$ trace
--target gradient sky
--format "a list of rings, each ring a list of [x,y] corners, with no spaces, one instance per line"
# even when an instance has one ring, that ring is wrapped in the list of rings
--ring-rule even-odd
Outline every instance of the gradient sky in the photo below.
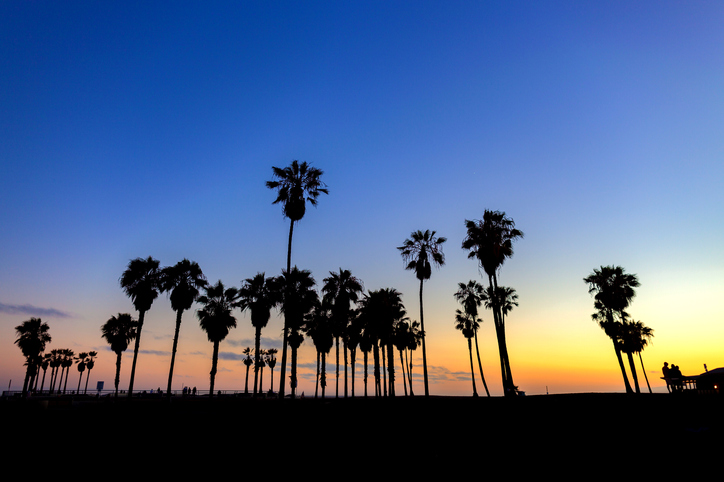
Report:
[[[642,282],[629,313],[655,330],[654,344],[643,352],[649,379],[659,389],[662,362],[678,363],[686,375],[724,366],[724,254],[724,3],[711,1],[386,2],[98,2],[4,1],[0,8],[0,384],[20,389],[25,369],[13,327],[35,315],[49,324],[53,347],[101,353],[91,379],[112,388],[115,356],[100,335],[100,326],[113,314],[136,311],[117,283],[130,258],[153,256],[165,267],[186,258],[197,261],[210,281],[235,286],[260,271],[277,276],[285,265],[288,224],[266,183],[273,167],[304,160],[323,170],[329,191],[295,228],[292,264],[311,270],[319,285],[329,272],[347,268],[371,290],[392,286],[402,292],[411,318],[419,319],[417,281],[395,249],[415,230],[431,229],[446,238],[446,264],[424,285],[431,393],[471,394],[467,345],[453,324],[457,283],[481,278],[477,266],[461,248],[465,219],[479,219],[485,209],[505,211],[525,234],[502,269],[499,281],[518,290],[520,304],[506,320],[514,381],[528,394],[623,390],[612,343],[590,318],[594,304],[582,279],[600,265],[619,264]],[[146,315],[135,388],[166,388],[175,316],[163,294]],[[192,311],[184,313],[173,387],[208,388],[212,348]],[[217,389],[243,389],[242,349],[254,343],[248,315],[237,312],[239,325],[222,344]],[[485,312],[480,337],[486,379],[494,396],[502,393],[491,313]],[[314,351],[308,341],[300,352],[300,392],[313,393]],[[280,346],[281,320],[275,317],[264,332],[264,347]],[[121,387],[127,387],[133,351],[125,352]],[[68,386],[78,384],[75,369]]]

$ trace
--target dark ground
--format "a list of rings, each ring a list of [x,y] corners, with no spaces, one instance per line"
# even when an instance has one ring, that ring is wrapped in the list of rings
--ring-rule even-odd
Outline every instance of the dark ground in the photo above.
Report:
[[[0,406],[4,439],[12,442],[3,454],[10,466],[24,461],[32,465],[59,464],[58,470],[79,469],[118,470],[169,476],[194,473],[224,477],[229,469],[244,475],[316,473],[328,477],[340,470],[426,475],[428,470],[444,469],[449,476],[464,475],[471,465],[479,474],[490,474],[493,467],[510,473],[579,475],[634,470],[629,463],[645,464],[646,470],[671,466],[673,460],[686,461],[687,467],[705,465],[712,455],[717,459],[724,446],[723,396],[686,394],[574,394],[531,396],[516,398],[423,397],[386,399],[362,398],[316,400],[311,398],[291,400],[176,398],[169,402],[162,400],[67,399],[50,403],[33,400],[3,400]]]

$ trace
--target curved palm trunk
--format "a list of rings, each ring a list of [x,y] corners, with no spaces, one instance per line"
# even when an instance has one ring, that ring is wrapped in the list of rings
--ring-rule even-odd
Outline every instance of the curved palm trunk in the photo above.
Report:
[[[172,383],[176,352],[177,352],[178,341],[183,310],[178,310],[177,312],[173,346],[172,351],[169,374],[167,390],[167,398],[170,398],[171,396]]]
[[[640,389],[638,381],[637,372],[635,368],[635,365],[632,353],[631,352],[627,352],[627,356],[631,370],[632,377],[634,382],[635,391],[636,393],[640,393]]]
[[[217,367],[219,348],[219,342],[215,341],[213,345],[212,366],[210,373],[210,382],[209,397],[213,399],[214,392],[215,378],[217,371]]]
[[[84,394],[87,394],[87,388],[89,380],[89,376],[90,376],[91,369],[89,369],[88,368],[87,373],[86,381],[84,389]]]
[[[478,362],[479,370],[481,377],[487,396],[488,397],[490,397],[490,393],[487,386],[484,376],[483,371],[482,364],[480,356],[480,352],[478,342],[477,331],[475,334],[475,341],[476,353]]]
[[[638,353],[640,360],[641,367],[649,390],[649,393],[652,393],[652,390],[647,376],[646,373],[643,362],[642,357],[641,351],[638,352]]]
[[[116,363],[116,371],[114,383],[115,387],[115,397],[117,400],[119,387],[120,380],[121,364],[122,352],[118,352],[117,354]]]
[[[129,383],[128,396],[130,399],[132,396],[135,377],[135,372],[140,343],[141,336],[144,319],[145,315],[145,311],[141,311],[143,312],[139,312],[139,316],[136,333],[135,345],[130,377]]]
[[[287,356],[288,333],[289,329],[288,322],[288,315],[285,310],[283,334],[283,342],[281,363],[280,370],[281,374],[280,379],[279,398],[284,398],[285,392],[285,380]],[[290,273],[291,269],[291,261],[292,241],[294,221],[290,219],[290,226],[288,243],[287,264],[287,273]]]
[[[613,342],[616,354],[622,374],[625,386],[626,393],[634,393],[629,383],[620,349],[619,345],[614,338]]]
[[[474,368],[472,352],[472,345],[471,340],[469,337],[467,340],[469,351],[469,355],[471,371],[471,377],[473,389],[473,395],[474,397],[478,397],[475,381]]]
[[[501,309],[497,300],[494,297],[493,304],[494,323],[496,331],[496,339],[498,344],[503,387],[505,396],[513,396],[516,394],[509,362],[505,333],[504,321]],[[497,292],[497,276],[493,275],[489,275],[489,283],[494,292]]]
[[[399,349],[400,361],[402,370],[402,374],[403,386],[405,396],[408,396],[407,385],[407,376],[405,372],[405,362],[404,358],[403,351],[402,349]]]
[[[425,334],[424,322],[423,309],[423,285],[424,281],[420,280],[419,300],[420,302],[420,327],[422,334],[422,344],[423,366],[423,373],[424,383],[425,397],[429,396],[428,377],[427,366]]]

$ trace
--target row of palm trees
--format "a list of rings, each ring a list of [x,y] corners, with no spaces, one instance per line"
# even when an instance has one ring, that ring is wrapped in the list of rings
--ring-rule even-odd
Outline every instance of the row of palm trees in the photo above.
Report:
[[[650,394],[652,391],[644,367],[641,353],[653,337],[653,329],[645,325],[640,321],[632,321],[626,310],[635,296],[635,288],[639,287],[640,283],[636,275],[628,273],[620,266],[602,266],[582,280],[589,286],[589,294],[594,295],[594,307],[596,311],[592,314],[592,318],[604,331],[612,341],[627,393],[641,393],[633,355],[637,353]],[[627,357],[634,387],[631,386],[623,359],[625,353]]]

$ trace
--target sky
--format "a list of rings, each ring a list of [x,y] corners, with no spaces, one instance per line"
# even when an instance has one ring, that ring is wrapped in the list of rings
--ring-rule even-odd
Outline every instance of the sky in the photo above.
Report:
[[[712,1],[549,1],[143,2],[15,1],[0,2],[0,382],[3,390],[22,388],[25,361],[15,343],[15,326],[34,316],[49,324],[52,342],[46,347],[99,352],[89,387],[100,381],[112,389],[116,358],[100,335],[100,326],[114,314],[136,312],[118,281],[131,258],[153,256],[165,267],[186,258],[198,262],[209,281],[236,287],[259,272],[278,276],[286,262],[288,223],[265,182],[272,179],[272,168],[303,160],[322,170],[328,191],[294,228],[292,264],[311,271],[319,288],[332,270],[347,269],[363,281],[366,291],[389,287],[401,292],[410,318],[419,320],[418,283],[396,250],[413,231],[429,229],[448,239],[443,246],[446,261],[423,286],[430,394],[467,395],[472,393],[466,340],[454,327],[457,283],[483,279],[477,265],[461,247],[467,219],[481,219],[485,209],[504,211],[524,234],[498,275],[501,284],[515,288],[520,300],[505,322],[514,382],[527,394],[620,391],[624,388],[611,341],[591,319],[594,304],[583,278],[602,265],[619,265],[641,281],[628,313],[654,329],[654,338],[642,355],[652,389],[662,391],[660,368],[665,360],[690,375],[723,366],[724,216],[724,3]],[[146,314],[135,384],[136,389],[166,388],[175,316],[164,293]],[[212,349],[195,316],[197,305],[183,315],[172,388],[208,389]],[[249,314],[235,311],[238,325],[222,343],[216,389],[244,389],[243,349],[254,344]],[[491,312],[487,311],[479,335],[484,374],[492,395],[503,394]],[[314,393],[315,351],[307,340],[300,351],[300,392]],[[280,347],[282,321],[276,312],[263,334],[262,348]],[[124,352],[121,388],[127,388],[133,349]],[[422,393],[421,352],[415,353],[415,393]],[[68,384],[78,384],[75,369]]]

